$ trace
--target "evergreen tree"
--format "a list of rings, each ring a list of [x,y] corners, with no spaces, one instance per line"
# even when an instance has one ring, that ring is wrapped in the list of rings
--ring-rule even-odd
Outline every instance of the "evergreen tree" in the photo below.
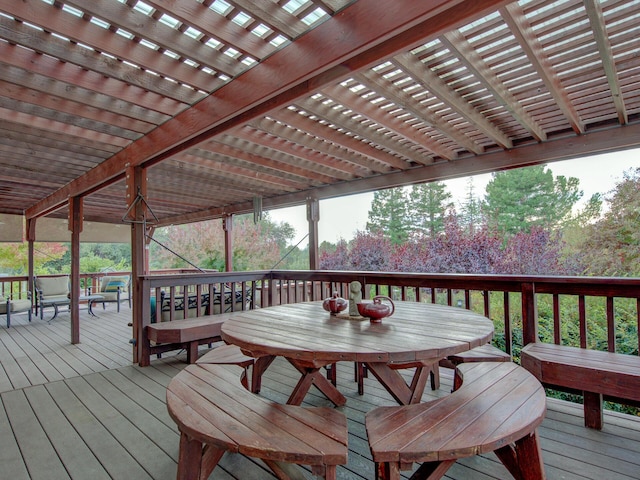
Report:
[[[409,195],[409,217],[411,224],[412,231],[426,236],[433,237],[444,230],[444,219],[448,210],[452,207],[451,199],[451,195],[446,189],[446,185],[442,182],[435,182],[413,185]]]
[[[407,212],[407,196],[403,188],[392,188],[375,192],[371,207],[368,213],[368,221],[366,227],[367,231],[374,233],[380,233],[386,236],[390,239],[392,244],[399,244],[405,242],[409,236],[410,224]]]
[[[578,189],[579,179],[571,177],[558,176],[555,180],[551,171],[544,165],[529,167],[498,172],[493,174],[493,178],[487,185],[483,211],[489,223],[500,231],[510,234],[529,231],[531,227],[538,226],[549,228],[560,228],[565,221],[569,219],[574,205],[581,197],[583,193]]]
[[[461,205],[460,222],[470,233],[474,232],[482,223],[481,201],[475,196],[475,188],[472,177],[469,177],[467,181],[466,192],[464,201]]]

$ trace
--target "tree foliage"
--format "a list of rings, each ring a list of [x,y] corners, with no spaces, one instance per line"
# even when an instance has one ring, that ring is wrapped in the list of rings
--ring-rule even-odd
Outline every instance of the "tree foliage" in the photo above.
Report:
[[[335,249],[322,249],[320,268],[335,270],[363,270],[432,273],[564,275],[575,274],[579,267],[573,258],[566,259],[561,236],[539,227],[527,232],[521,232],[506,239],[484,224],[470,230],[453,214],[446,218],[444,232],[433,237],[415,236],[400,245],[393,245],[385,235],[360,232],[351,243],[342,242]]]
[[[200,268],[221,271],[225,270],[225,251],[224,232],[220,219],[186,225],[168,227],[155,234],[162,246],[152,243],[151,256],[151,265],[153,269],[190,267],[190,263]],[[256,224],[249,216],[239,216],[234,218],[232,230],[233,242],[233,266],[235,271],[271,269],[284,254],[288,235],[293,236],[293,230],[289,224],[276,225],[267,218]]]
[[[70,270],[70,263],[66,262],[67,269],[62,268],[62,264],[59,263],[64,256],[68,249],[67,245],[60,243],[52,243],[36,242],[34,245],[34,271],[36,274],[59,273],[68,273]],[[7,243],[0,245],[0,272],[12,275],[26,275],[28,271],[28,243]]]
[[[368,215],[368,220],[366,228],[370,233],[387,235],[393,244],[400,244],[406,241],[409,235],[409,228],[410,222],[408,217],[407,204],[407,196],[403,188],[392,188],[383,190],[376,191]]]
[[[588,267],[584,273],[591,275],[618,276],[640,276],[640,168],[625,172],[621,180],[607,198],[609,207],[600,220],[586,227],[581,248],[583,255],[582,261]]]
[[[460,207],[460,222],[467,230],[472,231],[478,226],[480,226],[483,222],[481,201],[477,197],[475,193],[475,188],[472,176],[467,181],[465,197]]]
[[[453,207],[451,200],[451,195],[446,189],[446,185],[442,182],[432,182],[413,185],[409,194],[408,220],[410,223],[409,229],[414,234],[425,235],[432,237],[442,232],[444,228],[447,211]]]
[[[515,169],[494,173],[491,181],[487,184],[485,199],[483,205],[483,212],[491,226],[507,234],[514,234],[528,231],[531,227],[542,226],[549,228],[560,228],[564,222],[570,219],[573,207],[581,197],[583,192],[579,190],[579,179],[573,177],[567,178],[561,175],[554,179],[552,172],[544,165]]]

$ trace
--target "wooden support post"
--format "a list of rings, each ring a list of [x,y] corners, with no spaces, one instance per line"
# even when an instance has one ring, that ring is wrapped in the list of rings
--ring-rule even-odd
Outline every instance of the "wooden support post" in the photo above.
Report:
[[[150,271],[149,247],[155,232],[155,226],[147,226],[147,230],[145,240],[145,244],[144,273],[149,275]]]
[[[307,200],[307,219],[309,223],[309,266],[310,270],[319,270],[319,246],[318,233],[319,211],[319,202],[317,199],[309,198]]]
[[[83,226],[83,197],[71,197],[69,200],[69,218],[68,227],[71,232],[71,250],[70,303],[71,327],[71,343],[74,344],[80,343],[80,322],[79,307],[80,285],[80,236]]]
[[[229,214],[224,216],[222,220],[222,224],[225,235],[224,234],[225,244],[225,272],[233,272],[233,237],[232,233],[233,227],[233,215]]]
[[[37,293],[35,292],[34,277],[34,250],[35,236],[36,218],[28,218],[26,221],[26,237],[28,244],[28,279],[27,290],[32,292],[32,306],[37,303]]]
[[[131,226],[132,278],[132,297],[133,353],[133,362],[137,363],[143,347],[143,337],[142,332],[146,324],[150,323],[150,318],[143,318],[141,282],[140,277],[146,274],[146,251],[145,222],[147,214],[147,208],[145,202],[137,201],[139,194],[146,198],[147,185],[146,176],[146,169],[139,167],[129,167],[126,172],[127,200],[128,207],[135,203],[134,207],[129,211]]]

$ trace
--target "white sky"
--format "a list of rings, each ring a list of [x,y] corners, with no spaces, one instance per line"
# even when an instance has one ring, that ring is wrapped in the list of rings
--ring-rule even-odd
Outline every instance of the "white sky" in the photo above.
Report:
[[[559,162],[553,162],[548,165],[554,176],[577,177],[580,181],[580,188],[584,193],[581,201],[586,201],[595,193],[607,194],[623,178],[623,172],[640,166],[640,150],[636,149]],[[373,192],[320,201],[319,242],[327,241],[335,244],[339,239],[351,240],[357,231],[364,231],[373,197]],[[306,219],[306,206],[300,206],[268,211],[270,218],[277,222],[289,222],[297,231],[292,243],[294,245],[308,233],[308,223]],[[468,177],[444,181],[458,211],[465,199]],[[477,198],[484,197],[486,184],[491,180],[491,173],[473,176],[474,191]],[[303,249],[308,243],[306,239],[299,245]]]

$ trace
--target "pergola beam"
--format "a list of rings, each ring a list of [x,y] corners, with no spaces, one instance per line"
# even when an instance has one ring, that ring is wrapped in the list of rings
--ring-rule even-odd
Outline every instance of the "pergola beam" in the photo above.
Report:
[[[380,2],[376,0],[360,0],[339,13],[330,21],[323,23],[212,94],[63,187],[27,210],[26,217],[33,218],[62,207],[69,197],[78,196],[110,184],[128,167],[150,166],[186,149],[191,148],[212,137],[283,106],[328,84],[349,76],[353,71],[357,71],[414,46],[508,3],[507,1],[487,0],[472,2],[437,0],[418,2],[407,0],[391,2]]]
[[[322,187],[313,190],[314,198],[320,200],[424,182],[437,181],[488,173],[499,170],[543,164],[605,153],[614,150],[619,151],[640,147],[640,122],[621,127],[606,128],[578,136],[551,139],[543,143],[533,143],[507,151],[498,151],[477,156],[467,156],[451,162],[444,161],[427,166],[417,167],[413,169],[350,182]],[[179,216],[163,218],[158,226],[167,226],[173,224],[189,223],[219,218],[226,214],[245,214],[253,211],[253,205],[250,201],[240,204],[219,208],[214,208]],[[292,194],[263,199],[263,206],[266,210],[304,204],[311,192],[297,192]]]

